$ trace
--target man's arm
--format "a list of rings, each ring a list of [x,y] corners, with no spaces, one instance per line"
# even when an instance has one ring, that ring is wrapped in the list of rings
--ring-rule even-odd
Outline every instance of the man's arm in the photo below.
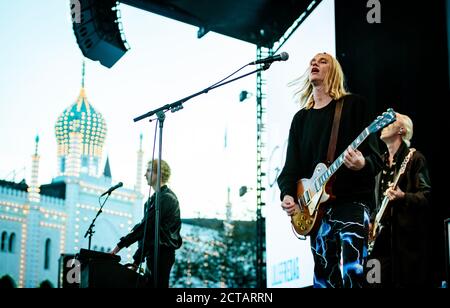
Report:
[[[149,228],[149,226],[154,226],[154,207],[151,207],[145,215],[144,219],[138,224],[134,227],[130,233],[120,239],[119,243],[117,245],[118,248],[121,249],[124,247],[128,247],[137,241],[142,239],[144,232],[145,224],[147,224],[147,228]]]
[[[145,220],[132,232],[122,239],[118,246],[125,245],[129,245],[125,247],[127,247],[137,241],[143,240],[144,242],[138,246],[137,250],[133,256],[134,262],[135,264],[139,264],[143,262],[143,258],[148,254],[148,250],[153,247],[155,232],[155,208],[154,206],[149,209],[147,217],[147,230],[145,235],[145,239],[143,239],[144,234],[144,230]],[[177,205],[176,199],[169,194],[163,194],[162,192],[160,203],[160,218],[159,222],[161,228],[161,224],[164,223],[164,218],[171,214]],[[142,249],[144,249],[144,254],[142,250]]]
[[[428,171],[426,160],[424,156],[420,153],[416,152],[416,158],[412,160],[411,170],[409,171],[413,173],[411,177],[412,181],[410,190],[404,193],[405,206],[414,207],[424,207],[428,206],[431,193],[431,183]]]
[[[295,116],[292,121],[289,133],[285,164],[277,180],[278,185],[280,189],[280,200],[283,201],[285,196],[290,196],[294,198],[296,195],[296,184],[298,180],[299,174],[299,167],[298,160],[300,156],[298,152],[298,148],[297,144],[298,136],[297,129],[295,123]]]

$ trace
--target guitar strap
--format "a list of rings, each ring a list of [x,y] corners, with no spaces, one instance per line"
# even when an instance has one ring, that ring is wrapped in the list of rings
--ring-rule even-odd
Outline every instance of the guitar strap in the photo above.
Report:
[[[335,111],[334,117],[331,134],[328,148],[327,159],[327,165],[330,166],[334,160],[334,157],[335,153],[338,134],[343,104],[343,98],[342,98],[337,101]]]

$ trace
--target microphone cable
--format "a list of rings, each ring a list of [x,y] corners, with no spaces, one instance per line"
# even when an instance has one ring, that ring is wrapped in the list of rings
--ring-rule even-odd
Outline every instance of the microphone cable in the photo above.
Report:
[[[141,270],[142,264],[144,260],[145,242],[147,230],[148,220],[148,216],[150,208],[150,202],[152,187],[153,186],[149,185],[149,193],[147,201],[147,206],[144,210],[144,229],[141,248],[141,252],[140,261],[141,261],[138,268],[138,273],[142,271]],[[155,124],[155,132],[153,145],[153,149],[151,162],[150,183],[153,176],[154,169],[153,167],[153,163],[155,155],[155,151],[157,136],[158,126],[159,120],[157,120]],[[139,281],[137,279],[136,284],[136,288],[138,287],[138,283]],[[147,269],[149,265],[146,263]],[[144,274],[145,276],[145,272],[144,270]],[[153,244],[156,245],[156,243]],[[153,275],[153,273],[150,274]],[[136,278],[139,279],[139,277]]]

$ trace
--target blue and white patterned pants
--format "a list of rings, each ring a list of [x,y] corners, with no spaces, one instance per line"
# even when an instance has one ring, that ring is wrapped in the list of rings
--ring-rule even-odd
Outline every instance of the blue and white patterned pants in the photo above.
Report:
[[[311,236],[311,247],[315,263],[314,272],[314,288],[338,288],[342,287],[351,288],[358,288],[364,286],[364,268],[367,256],[367,241],[369,222],[369,215],[367,207],[363,204],[358,202],[333,202],[326,206],[325,213],[320,227],[315,235]],[[341,255],[342,257],[342,272],[341,269]]]

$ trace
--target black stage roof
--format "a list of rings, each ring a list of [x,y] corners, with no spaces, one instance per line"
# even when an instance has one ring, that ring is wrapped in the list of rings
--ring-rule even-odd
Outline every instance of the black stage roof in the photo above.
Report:
[[[302,14],[310,7],[310,12],[312,7],[315,7],[321,0],[316,1],[308,0],[123,0],[119,2],[195,26],[199,28],[198,37],[201,37],[208,32],[211,31],[228,36],[264,47],[272,47]]]

